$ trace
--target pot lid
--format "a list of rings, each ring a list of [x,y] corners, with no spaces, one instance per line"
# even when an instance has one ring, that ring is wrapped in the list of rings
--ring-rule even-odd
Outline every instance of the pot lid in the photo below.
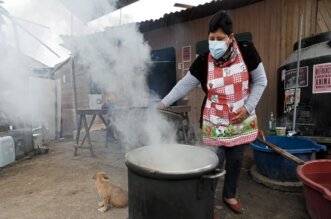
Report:
[[[144,172],[161,174],[172,175],[187,175],[203,173],[207,172],[211,170],[215,169],[218,164],[218,158],[216,154],[212,151],[207,149],[196,146],[185,145],[181,144],[166,144],[160,145],[144,146],[129,152],[126,155],[126,164],[128,168],[132,167],[135,169],[139,168],[139,170]]]

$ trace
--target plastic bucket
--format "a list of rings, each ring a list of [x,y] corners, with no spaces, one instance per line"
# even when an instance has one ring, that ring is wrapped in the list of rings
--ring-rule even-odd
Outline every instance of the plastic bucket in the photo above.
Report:
[[[285,158],[263,144],[256,141],[250,144],[253,149],[254,155],[254,159],[258,172],[265,176],[275,180],[284,181],[298,181],[296,173],[297,164],[292,161]],[[312,153],[317,152],[321,150],[326,150],[326,146],[318,144],[310,139],[296,137],[274,136],[266,137],[266,141],[271,143],[283,149],[305,161],[309,161],[311,159]]]

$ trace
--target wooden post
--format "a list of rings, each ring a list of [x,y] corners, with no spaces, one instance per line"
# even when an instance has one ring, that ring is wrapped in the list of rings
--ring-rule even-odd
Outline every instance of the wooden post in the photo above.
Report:
[[[77,89],[76,84],[75,69],[75,57],[76,56],[72,55],[71,60],[71,69],[72,79],[73,85],[74,101],[74,106],[76,114],[77,114]]]
[[[298,50],[297,66],[296,79],[296,83],[294,95],[294,110],[293,117],[292,132],[295,133],[296,131],[296,124],[297,108],[297,104],[298,104],[296,96],[298,91],[298,85],[300,68],[301,54],[301,44],[302,38],[303,20],[304,16],[302,15],[300,16],[299,25],[298,43]]]

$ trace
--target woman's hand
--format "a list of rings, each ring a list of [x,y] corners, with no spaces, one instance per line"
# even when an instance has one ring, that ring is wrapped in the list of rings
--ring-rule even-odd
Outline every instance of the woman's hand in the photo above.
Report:
[[[158,103],[158,105],[157,103],[155,107],[158,109],[164,109],[167,107],[161,102]]]
[[[105,109],[107,104],[105,102],[101,104],[101,108],[104,109]]]
[[[236,115],[230,120],[231,124],[237,124],[243,122],[249,115],[249,114],[246,108],[245,107],[241,107],[240,109],[233,113]]]

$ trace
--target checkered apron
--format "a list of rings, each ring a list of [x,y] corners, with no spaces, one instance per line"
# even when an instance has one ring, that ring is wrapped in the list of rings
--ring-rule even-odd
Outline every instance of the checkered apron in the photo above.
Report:
[[[254,141],[257,137],[258,134],[257,119],[255,111],[250,114],[249,117],[239,124],[230,124],[230,119],[235,116],[234,112],[235,112],[244,105],[249,95],[249,73],[241,55],[240,51],[236,42],[234,42],[234,57],[230,64],[219,67],[215,64],[210,54],[208,58],[207,98],[203,112],[203,125],[202,129],[203,133],[203,143],[207,145],[218,146],[226,146],[230,147],[247,143]]]

